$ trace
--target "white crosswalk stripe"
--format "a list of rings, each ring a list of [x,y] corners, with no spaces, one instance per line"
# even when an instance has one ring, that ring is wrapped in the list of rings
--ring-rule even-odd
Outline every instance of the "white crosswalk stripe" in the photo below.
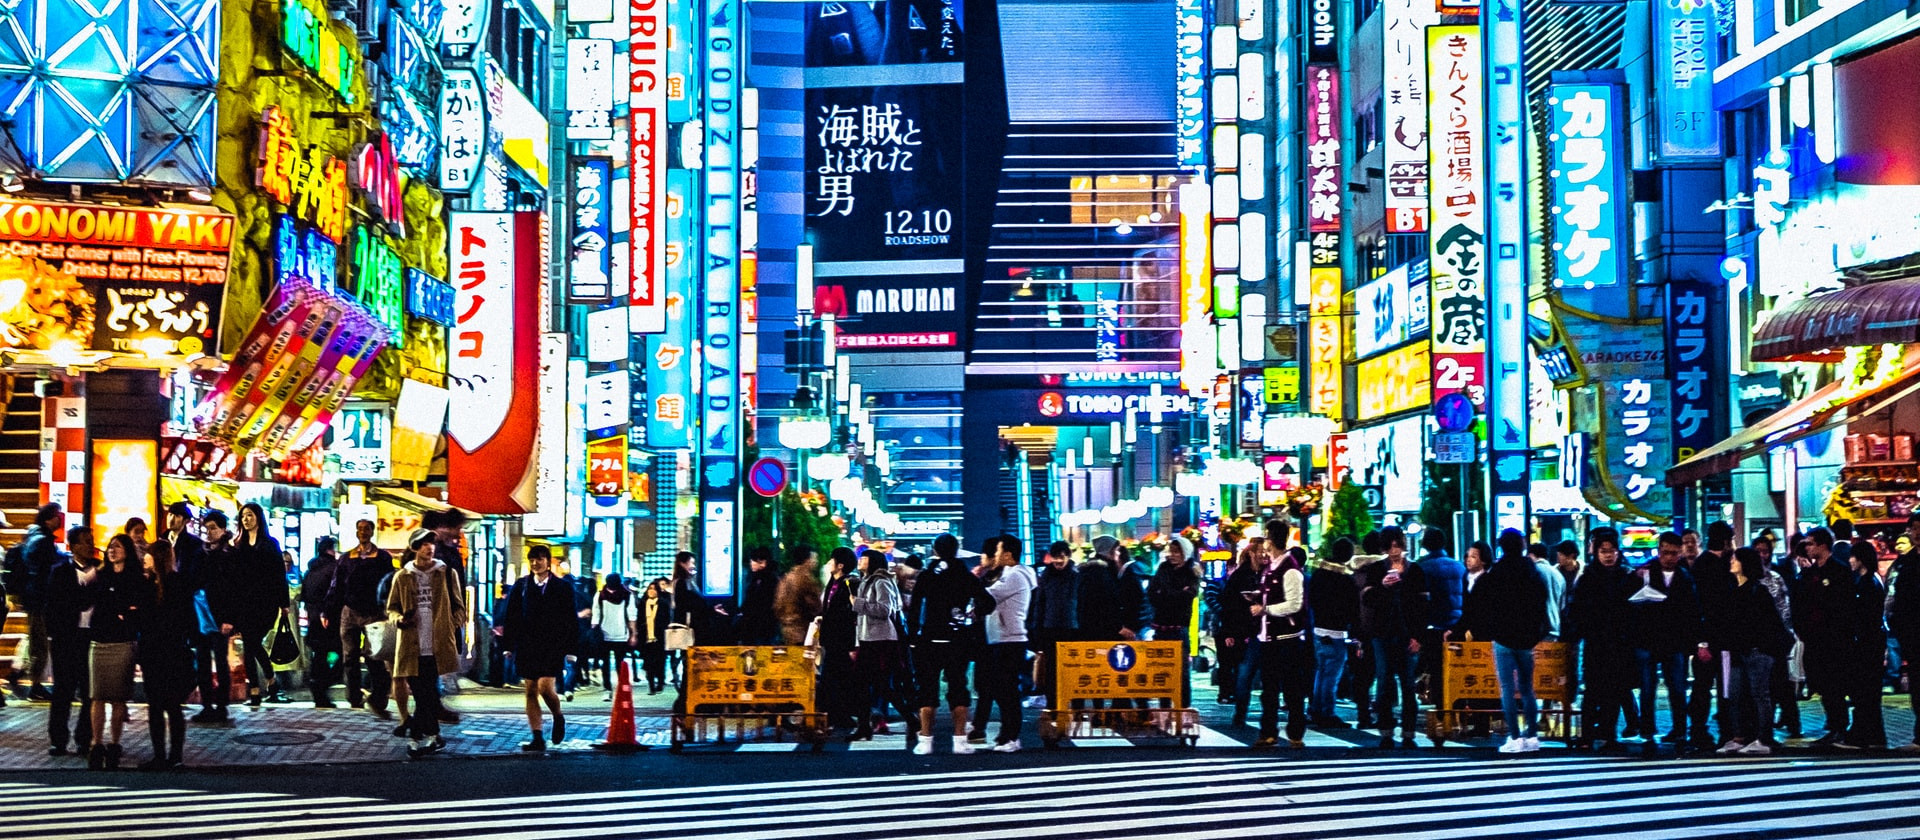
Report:
[[[1913,837],[1920,822],[1920,761],[1867,757],[1818,761],[1705,759],[1645,761],[1564,754],[1516,760],[1412,754],[1331,760],[1213,753],[1114,762],[1000,767],[996,757],[955,757],[939,772],[652,789],[597,795],[592,799],[522,796],[414,803],[265,793],[225,794],[179,789],[143,791],[97,786],[1,785],[0,834],[55,840],[90,838],[200,838],[270,836],[280,840],[373,837],[452,837],[491,840],[575,837],[588,825],[595,836],[784,840],[797,836],[974,840],[1098,837],[1182,838],[1200,840],[1277,836],[1309,838],[1573,837],[1621,840],[1739,836],[1851,840]]]

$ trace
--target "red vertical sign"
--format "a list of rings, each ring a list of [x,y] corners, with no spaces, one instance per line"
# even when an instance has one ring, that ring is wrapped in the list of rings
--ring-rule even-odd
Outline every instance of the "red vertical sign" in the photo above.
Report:
[[[629,103],[630,107],[629,224],[630,323],[633,334],[664,333],[666,325],[665,256],[661,222],[666,203],[663,158],[665,138],[666,86],[666,47],[665,0],[630,0],[630,52]]]

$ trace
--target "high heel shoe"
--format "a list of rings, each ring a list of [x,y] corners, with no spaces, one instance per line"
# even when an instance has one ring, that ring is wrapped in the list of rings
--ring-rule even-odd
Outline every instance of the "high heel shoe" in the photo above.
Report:
[[[122,751],[121,745],[117,744],[110,744],[106,747],[105,762],[105,769],[110,770],[118,770]]]
[[[100,745],[95,745],[87,753],[89,770],[102,770],[105,766],[105,760],[106,750],[104,746]]]

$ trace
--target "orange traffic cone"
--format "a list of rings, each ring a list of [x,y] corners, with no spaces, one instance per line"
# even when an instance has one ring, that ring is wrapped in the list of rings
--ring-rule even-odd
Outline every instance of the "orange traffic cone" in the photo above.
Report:
[[[592,745],[595,750],[614,752],[631,752],[648,749],[637,742],[632,687],[629,669],[632,663],[622,662],[618,670],[618,678],[606,740]]]

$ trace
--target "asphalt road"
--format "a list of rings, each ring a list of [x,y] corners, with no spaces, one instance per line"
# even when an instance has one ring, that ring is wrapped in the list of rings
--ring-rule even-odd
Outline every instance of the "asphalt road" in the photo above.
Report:
[[[751,751],[433,759],[402,763],[292,766],[169,773],[41,773],[0,775],[0,835],[36,838],[327,838],[494,837],[831,838],[934,837],[985,840],[1085,837],[1230,838],[1283,837],[1774,838],[1912,838],[1920,836],[1920,759],[1847,755],[1764,759],[1615,759],[1547,751],[1515,760],[1489,751],[1213,750],[1120,747],[916,757],[901,750]]]

